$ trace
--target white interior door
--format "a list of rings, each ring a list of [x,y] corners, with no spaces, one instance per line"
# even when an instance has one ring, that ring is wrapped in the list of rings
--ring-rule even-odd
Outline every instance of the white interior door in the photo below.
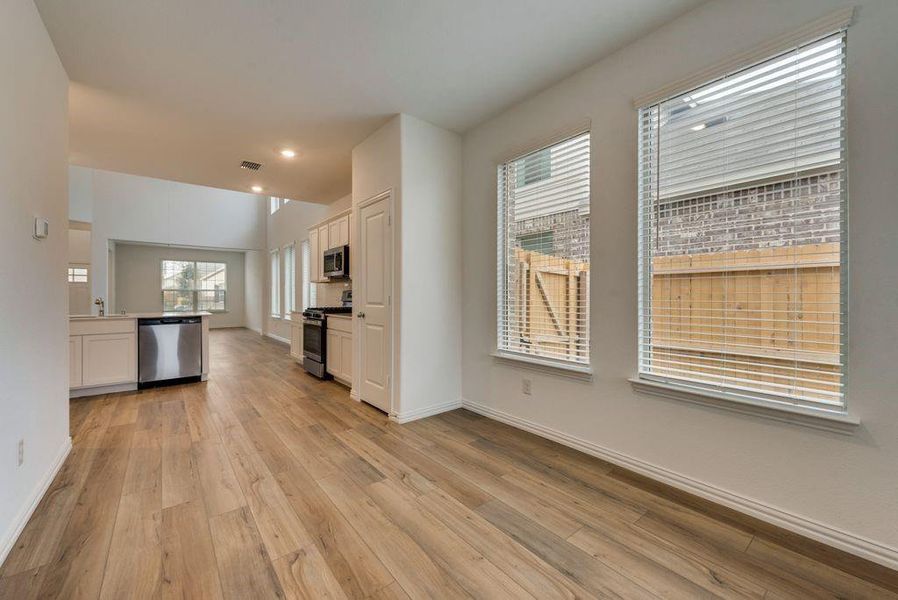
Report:
[[[386,197],[360,208],[360,228],[358,272],[359,278],[358,294],[354,293],[360,339],[360,386],[359,395],[362,400],[388,413],[391,407],[390,379],[391,373],[391,316],[392,238],[391,234],[390,197]]]

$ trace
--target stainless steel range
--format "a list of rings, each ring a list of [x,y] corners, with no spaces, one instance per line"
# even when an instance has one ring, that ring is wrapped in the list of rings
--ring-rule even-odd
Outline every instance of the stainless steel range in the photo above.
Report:
[[[346,290],[342,292],[341,306],[310,307],[303,312],[303,368],[312,375],[324,379],[330,378],[326,368],[326,357],[327,353],[326,342],[327,338],[326,327],[326,315],[331,314],[344,314],[352,312],[352,290]]]

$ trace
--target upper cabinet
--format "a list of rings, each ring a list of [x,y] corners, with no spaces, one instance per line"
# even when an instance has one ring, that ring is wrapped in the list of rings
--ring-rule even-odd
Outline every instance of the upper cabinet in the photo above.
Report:
[[[326,282],[330,280],[323,275],[324,271],[323,259],[325,251],[340,246],[351,245],[351,214],[347,211],[336,216],[314,227],[309,230],[310,249],[312,258],[311,263],[311,282]]]

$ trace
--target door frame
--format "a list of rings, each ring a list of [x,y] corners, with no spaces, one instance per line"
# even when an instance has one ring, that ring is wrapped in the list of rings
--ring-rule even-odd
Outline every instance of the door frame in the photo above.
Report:
[[[362,223],[361,214],[362,209],[383,200],[387,201],[390,219],[389,226],[390,259],[388,269],[390,280],[390,301],[387,313],[388,323],[385,328],[389,336],[388,384],[387,389],[389,404],[388,416],[393,419],[396,413],[395,381],[397,372],[397,339],[395,311],[397,296],[397,284],[395,274],[397,239],[397,228],[395,224],[395,190],[391,187],[360,202],[353,207],[354,221],[351,233],[351,243],[360,244]],[[355,311],[352,318],[353,326],[353,353],[355,357],[351,395],[354,400],[361,402],[362,347],[359,321]],[[350,260],[351,276],[354,282],[360,275],[359,260]],[[361,257],[361,248],[354,251],[356,257]],[[361,305],[354,296],[354,309]]]

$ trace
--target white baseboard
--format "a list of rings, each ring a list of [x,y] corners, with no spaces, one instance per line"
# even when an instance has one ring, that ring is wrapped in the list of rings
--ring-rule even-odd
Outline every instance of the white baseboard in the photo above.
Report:
[[[260,328],[258,328],[247,326],[246,328],[250,330],[259,334],[260,335],[264,335],[263,332],[264,331]]]
[[[361,399],[356,389],[351,387],[350,392],[350,398],[357,402],[361,402]]]
[[[389,418],[393,421],[402,424],[460,408],[464,405],[460,398],[459,400],[450,402],[426,407],[401,413],[390,414]]]
[[[820,542],[893,569],[898,570],[898,548],[893,548],[871,540],[786,511],[764,503],[697,480],[551,428],[469,400],[462,400],[463,407],[482,415],[557,442],[687,492]]]
[[[291,343],[289,339],[279,336],[270,332],[269,331],[266,335],[266,336],[275,340],[282,343],[289,345]]]
[[[0,541],[0,565],[2,565],[18,539],[23,530],[55,477],[64,463],[72,448],[72,438],[67,436],[52,464],[33,492],[30,499],[17,516],[4,536]]]

